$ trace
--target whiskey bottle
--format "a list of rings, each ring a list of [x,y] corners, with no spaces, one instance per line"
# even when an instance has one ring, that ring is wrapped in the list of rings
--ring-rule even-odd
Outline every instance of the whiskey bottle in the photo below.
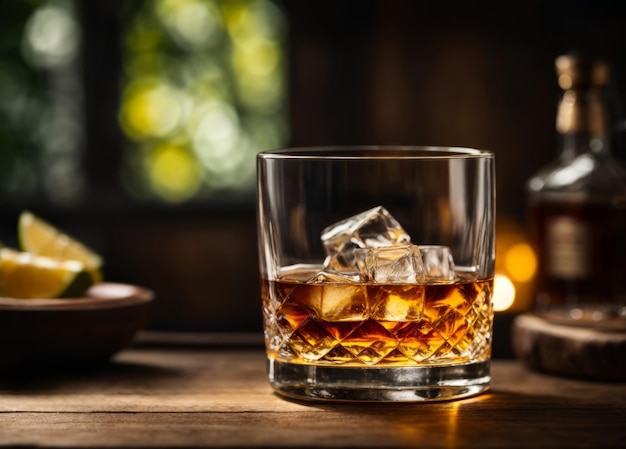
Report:
[[[555,59],[559,86],[563,90],[558,109],[556,127],[560,142],[560,152],[556,160],[536,173],[527,183],[529,230],[530,238],[538,258],[538,271],[535,281],[535,311],[546,318],[557,322],[597,327],[626,328],[626,172],[611,154],[605,98],[605,89],[609,80],[609,68],[606,62],[567,55]]]

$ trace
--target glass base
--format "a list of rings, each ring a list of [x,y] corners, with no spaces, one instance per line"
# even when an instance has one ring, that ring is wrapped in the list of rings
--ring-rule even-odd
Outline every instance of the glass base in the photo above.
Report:
[[[286,363],[269,358],[269,377],[271,385],[279,394],[296,399],[334,401],[408,402],[439,401],[458,399],[475,395],[488,389],[490,381],[490,361],[486,360],[460,365],[405,367],[365,367],[361,368],[332,366],[320,366]]]

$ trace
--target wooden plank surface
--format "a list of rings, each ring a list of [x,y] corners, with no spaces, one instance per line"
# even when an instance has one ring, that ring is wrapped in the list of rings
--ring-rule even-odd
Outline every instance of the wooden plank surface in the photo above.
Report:
[[[354,404],[302,403],[283,399],[272,392],[266,379],[264,354],[261,348],[195,349],[143,347],[124,351],[110,364],[96,369],[68,370],[51,374],[42,368],[19,376],[0,379],[0,445],[54,447],[399,447],[468,448],[567,447],[571,448],[626,447],[626,384],[590,382],[547,376],[528,371],[514,361],[495,361],[492,370],[492,389],[482,396],[454,402],[411,404]]]

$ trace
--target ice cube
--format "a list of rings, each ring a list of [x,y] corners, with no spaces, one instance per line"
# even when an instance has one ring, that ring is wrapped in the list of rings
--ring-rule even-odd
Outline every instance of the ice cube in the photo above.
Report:
[[[333,272],[358,273],[358,268],[354,254],[355,250],[361,248],[384,247],[410,243],[410,237],[394,217],[383,206],[378,206],[338,222],[325,228],[321,233],[321,237],[327,256],[324,262],[324,270]]]
[[[371,289],[368,299],[369,303],[370,314],[373,319],[385,321],[413,321],[421,319],[423,315],[425,302],[425,286],[413,284],[399,284],[395,285],[385,284]]]
[[[364,285],[355,283],[353,278],[334,273],[320,272],[308,281],[308,284],[315,288],[316,292],[312,295],[316,297],[314,305],[317,316],[323,320],[336,322],[339,321],[362,321],[368,318],[367,298]]]
[[[437,245],[418,245],[422,256],[426,279],[450,281],[455,279],[455,267],[451,252],[449,247]]]
[[[461,280],[472,281],[477,280],[479,271],[479,265],[462,266],[455,263],[454,265],[455,279]]]
[[[361,274],[365,280],[383,284],[419,284],[423,283],[424,277],[424,270],[421,253],[419,247],[415,245],[400,245],[396,246],[391,246],[372,248],[359,249],[355,250],[355,258]]]

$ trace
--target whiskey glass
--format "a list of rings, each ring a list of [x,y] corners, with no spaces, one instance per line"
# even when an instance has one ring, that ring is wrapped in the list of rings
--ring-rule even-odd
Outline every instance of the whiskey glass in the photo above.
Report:
[[[400,146],[346,146],[286,149],[263,152],[257,155],[257,217],[263,322],[270,385],[281,395],[298,399],[348,401],[426,401],[456,399],[480,393],[489,387],[493,313],[492,298],[494,269],[495,170],[493,153],[463,148]]]

